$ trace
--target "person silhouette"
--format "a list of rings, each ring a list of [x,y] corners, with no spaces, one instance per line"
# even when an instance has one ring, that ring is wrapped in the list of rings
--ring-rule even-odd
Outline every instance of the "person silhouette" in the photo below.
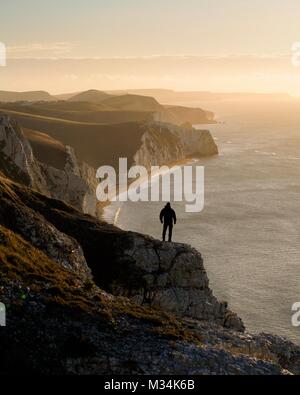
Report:
[[[169,230],[168,239],[169,242],[173,241],[172,240],[173,224],[175,225],[177,221],[176,214],[174,210],[172,208],[170,203],[167,203],[165,207],[161,210],[160,215],[160,220],[163,225],[163,233],[162,237],[163,241],[165,241],[167,230]]]

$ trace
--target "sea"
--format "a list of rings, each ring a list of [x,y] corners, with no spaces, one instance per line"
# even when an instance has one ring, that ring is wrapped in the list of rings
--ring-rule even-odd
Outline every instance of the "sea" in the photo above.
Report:
[[[255,333],[264,332],[280,335],[300,344],[300,327],[292,326],[292,306],[300,300],[300,103],[278,102],[270,103],[263,102],[249,102],[205,103],[205,107],[216,112],[219,123],[211,125],[194,125],[200,129],[209,129],[219,148],[220,155],[192,161],[192,166],[204,166],[205,172],[204,182],[205,190],[204,209],[198,213],[187,213],[185,209],[186,202],[175,202],[171,205],[176,210],[178,222],[174,229],[174,241],[190,244],[201,252],[210,281],[210,285],[216,297],[227,301],[231,310],[235,311],[243,320],[248,330]],[[106,207],[104,215],[105,219],[123,229],[145,233],[157,238],[161,238],[161,225],[159,221],[159,213],[164,204],[160,202],[125,202],[112,204]],[[203,103],[192,103],[196,105],[203,107]]]

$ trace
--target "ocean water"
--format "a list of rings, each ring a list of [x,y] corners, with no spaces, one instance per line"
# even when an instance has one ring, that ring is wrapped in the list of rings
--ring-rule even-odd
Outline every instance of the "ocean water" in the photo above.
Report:
[[[193,164],[205,166],[205,207],[201,213],[185,213],[185,202],[177,202],[173,204],[178,216],[178,223],[174,229],[174,241],[185,242],[197,248],[202,254],[213,292],[219,299],[228,301],[230,308],[239,314],[244,321],[248,330],[255,332],[268,332],[284,336],[300,344],[300,328],[293,327],[291,321],[293,304],[300,301],[300,119],[296,119],[287,121],[271,111],[264,117],[262,112],[249,114],[245,110],[229,114],[220,112],[220,118],[226,123],[208,126],[220,149],[220,156],[197,161]],[[116,223],[121,228],[145,233],[157,238],[161,237],[161,227],[158,216],[163,203],[136,203],[126,202],[121,205],[114,203],[106,209],[105,216],[108,221]]]

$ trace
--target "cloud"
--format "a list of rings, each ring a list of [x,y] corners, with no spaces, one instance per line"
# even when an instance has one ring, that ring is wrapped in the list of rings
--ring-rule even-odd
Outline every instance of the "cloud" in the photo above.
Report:
[[[72,48],[76,52],[78,48],[65,43],[29,45],[30,50],[35,50],[36,57],[27,56],[29,52],[24,52],[24,57],[7,58],[7,67],[0,69],[0,82],[2,89],[11,90],[32,90],[43,89],[59,93],[84,90],[93,88],[103,90],[138,88],[162,88],[180,90],[232,91],[249,91],[268,92],[281,91],[299,95],[300,90],[299,85],[300,72],[298,68],[293,67],[291,63],[291,54],[276,54],[272,55],[244,54],[213,56],[197,56],[185,55],[140,57],[98,58],[76,58],[65,55],[49,58],[43,54],[47,53],[46,48],[53,55],[54,51],[66,51]]]
[[[38,59],[41,57],[44,59],[50,59],[54,57],[58,59],[83,60],[99,60],[122,61],[138,60],[142,61],[161,60],[186,61],[196,61],[200,62],[217,61],[256,61],[261,60],[270,61],[283,60],[292,55],[288,53],[261,54],[257,53],[232,53],[213,55],[215,54],[186,54],[182,53],[168,54],[153,54],[141,56],[137,55],[121,56],[100,56],[96,54],[97,50],[89,46],[89,52],[93,52],[91,54],[83,55],[80,43],[60,42],[47,42],[45,43],[30,43],[21,45],[7,46],[7,51],[10,58],[15,58],[19,59],[26,58]]]
[[[76,44],[67,42],[49,42],[47,43],[31,43],[22,45],[12,46],[8,46],[7,49],[8,56],[11,58],[37,58],[41,57],[43,58],[62,57],[72,53],[72,51],[76,46]]]
[[[64,77],[66,80],[70,80],[75,81],[79,79],[79,76],[75,74],[65,74]]]

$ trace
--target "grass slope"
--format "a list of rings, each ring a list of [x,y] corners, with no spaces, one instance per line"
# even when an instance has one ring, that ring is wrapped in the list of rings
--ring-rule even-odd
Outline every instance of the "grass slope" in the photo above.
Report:
[[[140,142],[143,132],[142,123],[138,122],[129,122],[118,124],[95,124],[65,120],[27,114],[14,111],[8,111],[4,109],[0,109],[0,113],[11,114],[24,128],[48,134],[54,139],[60,141],[65,145],[69,145],[74,148],[78,158],[96,168],[104,164],[107,165],[118,166],[118,158],[125,157],[132,158],[140,144]]]

